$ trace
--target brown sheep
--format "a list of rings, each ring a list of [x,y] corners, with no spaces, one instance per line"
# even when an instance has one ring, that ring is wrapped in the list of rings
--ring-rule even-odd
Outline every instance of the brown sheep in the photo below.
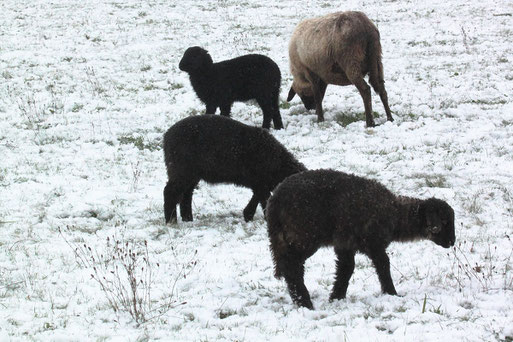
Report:
[[[364,81],[364,77],[368,72],[370,84],[379,95],[386,111],[387,120],[393,121],[384,84],[383,68],[381,58],[381,48],[379,32],[377,28],[364,13],[352,11],[334,13],[321,17],[304,20],[298,24],[292,36],[289,46],[290,69],[293,76],[293,82],[288,95],[287,101],[291,101],[297,92],[308,111],[315,108],[319,123],[324,120],[322,103],[328,83],[343,86],[351,84],[355,85],[363,99],[365,110],[367,127],[375,126],[372,111],[371,93],[369,85]]]
[[[291,175],[277,186],[267,203],[266,216],[276,278],[284,277],[294,304],[312,309],[313,307],[308,291],[304,283],[304,262],[322,246],[333,246],[337,256],[336,277],[330,300],[345,298],[348,285],[355,266],[355,252],[361,252],[371,259],[376,270],[383,292],[392,295],[397,295],[391,276],[389,259],[385,250],[392,241],[402,242],[427,239],[445,248],[453,247],[455,240],[454,211],[445,201],[435,198],[423,199],[396,196],[378,182],[353,175],[331,170],[312,170]]]

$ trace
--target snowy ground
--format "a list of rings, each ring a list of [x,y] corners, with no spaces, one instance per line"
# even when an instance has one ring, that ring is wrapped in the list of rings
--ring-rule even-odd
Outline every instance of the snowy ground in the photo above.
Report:
[[[251,0],[185,1],[86,1],[1,0],[0,11],[0,340],[88,341],[207,340],[257,341],[264,340],[359,341],[513,340],[513,4],[508,1],[408,1],[404,0],[334,1],[295,0],[275,2]],[[306,262],[306,282],[316,309],[311,311],[293,306],[283,281],[274,279],[264,218],[259,208],[254,222],[244,223],[241,211],[251,195],[249,190],[227,185],[210,186],[201,182],[193,198],[194,222],[164,226],[162,192],[166,179],[161,143],[162,134],[177,120],[204,112],[185,75],[177,66],[185,48],[194,45],[204,46],[217,61],[248,53],[263,53],[276,60],[282,71],[282,115],[287,129],[272,133],[309,168],[332,168],[376,179],[397,193],[424,198],[434,196],[447,200],[456,211],[457,248],[445,250],[429,242],[390,245],[392,275],[400,297],[382,295],[375,272],[367,258],[359,255],[346,300],[328,302],[334,271],[333,251],[324,248]],[[380,29],[387,90],[395,121],[367,130],[364,125],[362,100],[354,87],[329,87],[324,103],[326,121],[322,124],[295,99],[290,106],[284,101],[290,85],[287,45],[295,25],[303,18],[346,9],[364,10]],[[113,238],[134,249],[139,266],[134,275],[139,282],[146,321],[138,324],[124,308],[115,312],[106,295],[117,290],[102,289],[87,264],[91,253],[111,262],[95,264],[104,284],[114,278]],[[236,103],[231,117],[251,125],[260,126],[263,118],[257,105]],[[378,122],[384,122],[384,110],[375,93],[372,99]],[[146,240],[148,261],[142,260]],[[121,287],[129,284],[120,272]]]

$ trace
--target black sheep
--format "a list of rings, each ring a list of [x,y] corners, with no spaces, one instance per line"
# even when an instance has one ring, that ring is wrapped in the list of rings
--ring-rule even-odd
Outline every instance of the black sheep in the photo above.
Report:
[[[201,101],[206,104],[206,114],[215,114],[216,109],[220,107],[221,115],[229,116],[233,102],[240,101],[256,100],[263,112],[263,128],[269,129],[272,119],[275,129],[282,129],[283,125],[279,109],[279,97],[281,78],[280,69],[272,59],[263,55],[253,54],[238,57],[230,60],[214,63],[208,52],[200,47],[190,47],[185,52],[179,64],[179,68],[189,74],[192,87]]]
[[[284,277],[293,301],[298,305],[312,309],[313,305],[303,279],[304,273],[304,262],[322,246],[333,246],[337,256],[336,277],[330,300],[345,298],[349,281],[355,266],[354,258],[356,251],[365,254],[371,259],[376,269],[383,293],[397,295],[391,278],[389,259],[385,250],[392,241],[410,241],[422,239],[428,239],[445,248],[453,246],[455,241],[454,218],[454,210],[444,201],[433,198],[425,200],[396,196],[378,182],[360,177],[331,170],[316,170],[302,172],[289,177],[276,188],[268,202],[266,217],[271,250],[275,266],[275,274],[277,278]]]
[[[267,131],[263,129],[246,125],[226,117],[206,115],[189,117],[174,124],[164,135],[164,154],[168,177],[168,182],[164,189],[164,207],[166,223],[172,220],[176,221],[176,205],[180,202],[180,211],[183,221],[192,221],[192,212],[191,203],[193,190],[201,179],[209,183],[230,183],[253,189],[253,195],[243,213],[246,221],[252,220],[259,202],[264,210],[271,191],[284,179],[290,175],[307,169],[277,140]]]

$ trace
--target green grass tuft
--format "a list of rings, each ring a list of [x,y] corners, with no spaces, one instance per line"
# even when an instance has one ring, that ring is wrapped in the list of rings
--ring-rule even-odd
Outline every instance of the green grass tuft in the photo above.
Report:
[[[279,108],[282,109],[288,109],[292,106],[289,102],[283,101],[281,103],[280,101]]]
[[[139,136],[129,135],[122,135],[118,137],[118,141],[122,144],[129,145],[127,144],[132,144],[140,150],[145,150],[154,151],[158,150],[162,147],[161,146],[160,142],[154,141],[148,142],[150,141],[146,141],[144,137],[140,135]]]
[[[336,122],[342,126],[343,127],[345,127],[355,122],[362,121],[366,121],[365,113],[364,112],[361,112],[357,113],[337,113],[334,118]],[[379,114],[377,112],[373,112],[373,114],[374,118],[378,118]]]

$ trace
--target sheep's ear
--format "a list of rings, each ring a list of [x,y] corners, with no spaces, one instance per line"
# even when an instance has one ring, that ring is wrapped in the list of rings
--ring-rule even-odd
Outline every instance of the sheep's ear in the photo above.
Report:
[[[212,65],[213,64],[213,60],[209,53],[207,51],[206,54],[206,61],[205,61],[208,66]]]
[[[437,225],[433,226],[428,227],[429,231],[433,234],[436,234],[440,233],[441,229],[441,226]]]
[[[294,87],[291,87],[288,94],[287,101],[288,102],[290,102],[296,94],[296,93],[293,88]]]
[[[433,205],[428,202],[430,201],[426,201],[418,207],[423,209],[421,210],[423,211],[425,216],[427,229],[430,233],[435,234],[436,234],[440,233],[442,226],[442,224],[438,213],[434,210]]]

